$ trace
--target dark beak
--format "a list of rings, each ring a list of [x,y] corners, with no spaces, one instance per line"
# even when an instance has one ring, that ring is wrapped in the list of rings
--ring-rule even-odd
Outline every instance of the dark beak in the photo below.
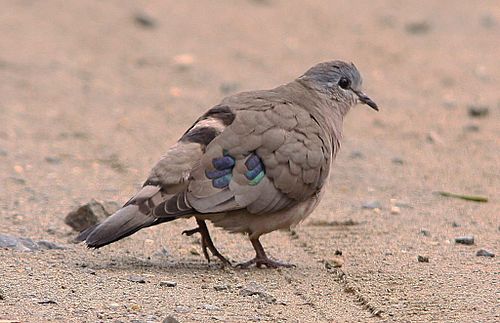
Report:
[[[354,92],[358,97],[359,101],[365,104],[366,104],[373,109],[377,111],[379,111],[379,109],[376,103],[367,96],[367,95],[360,91],[354,91]]]

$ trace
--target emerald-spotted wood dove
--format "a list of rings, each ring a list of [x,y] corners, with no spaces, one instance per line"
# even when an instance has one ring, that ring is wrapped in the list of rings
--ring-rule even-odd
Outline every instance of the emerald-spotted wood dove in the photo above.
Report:
[[[331,61],[316,65],[294,81],[270,90],[245,92],[230,96],[201,116],[166,153],[153,168],[142,189],[119,210],[101,223],[82,231],[77,239],[84,242],[91,248],[99,248],[128,236],[144,228],[180,218],[194,217],[198,225],[195,229],[184,231],[188,235],[200,232],[204,255],[209,260],[208,250],[225,264],[231,263],[218,252],[211,239],[205,221],[209,219],[214,225],[230,231],[248,234],[257,257],[239,266],[246,267],[251,265],[271,267],[290,266],[284,263],[268,258],[259,240],[260,235],[280,229],[290,228],[305,219],[317,206],[330,171],[331,162],[339,150],[344,117],[353,105],[363,103],[378,111],[377,105],[361,91],[362,78],[354,65],[339,61]]]

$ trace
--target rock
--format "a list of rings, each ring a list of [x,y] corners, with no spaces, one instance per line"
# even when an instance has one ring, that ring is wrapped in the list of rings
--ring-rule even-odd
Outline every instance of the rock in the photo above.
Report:
[[[169,254],[168,250],[164,247],[163,246],[160,250],[156,251],[153,255],[155,257],[168,257],[169,255]]]
[[[336,251],[335,249],[334,255],[342,256],[341,255],[343,254],[342,251],[337,249]]]
[[[472,104],[468,106],[468,115],[473,118],[476,118],[485,117],[489,114],[489,110],[488,106],[484,105],[472,105]]]
[[[326,269],[339,268],[343,266],[344,262],[344,260],[343,259],[339,257],[336,257],[331,259],[325,260],[323,260],[324,265]]]
[[[492,252],[485,249],[481,249],[476,252],[476,256],[489,257],[495,257],[495,254]]]
[[[0,148],[0,157],[4,157],[8,155],[7,151],[4,149]]]
[[[429,262],[429,258],[428,256],[424,256],[418,255],[417,258],[418,262],[424,263],[428,263]]]
[[[440,135],[438,135],[435,131],[430,131],[427,135],[427,137],[426,138],[428,142],[438,144],[443,144],[443,141]]]
[[[221,291],[228,290],[229,288],[229,286],[224,284],[222,285],[217,285],[213,286],[214,290],[217,291]]]
[[[38,246],[42,249],[51,250],[64,250],[67,248],[50,241],[45,240],[41,240],[37,242]]]
[[[455,243],[460,244],[469,245],[473,245],[474,243],[474,236],[470,235],[466,236],[464,236],[455,238]]]
[[[402,165],[404,164],[404,160],[402,158],[398,157],[395,157],[391,159],[391,162],[394,164],[398,165]]]
[[[126,279],[129,281],[137,283],[146,283],[146,281],[143,277],[136,275],[131,275]]]
[[[47,156],[46,158],[45,156],[45,161],[50,164],[59,164],[61,163],[61,159],[58,157],[51,156]]]
[[[109,303],[108,306],[108,308],[112,310],[116,310],[120,308],[121,306],[120,304],[116,303]]]
[[[174,281],[161,281],[160,284],[161,287],[176,287],[177,285],[178,284]]]
[[[428,33],[431,29],[431,25],[426,21],[417,21],[419,22],[414,22],[408,23],[405,25],[405,29],[407,33],[415,35],[419,35]]]
[[[362,204],[362,208],[365,209],[378,209],[382,208],[382,206],[380,202],[376,200],[370,200],[372,201],[367,201]]]
[[[276,298],[270,294],[266,292],[264,288],[257,284],[256,282],[252,281],[246,286],[241,289],[239,293],[240,296],[252,296],[257,295],[261,300],[271,304],[276,302]]]
[[[85,229],[102,221],[112,214],[110,211],[115,208],[113,202],[106,202],[102,203],[93,199],[88,203],[83,205],[72,211],[67,215],[65,219],[65,223],[76,231],[80,232]]]
[[[430,237],[431,235],[430,231],[426,229],[422,228],[419,233],[421,235],[426,237]]]
[[[0,290],[0,300],[5,300],[5,295],[3,290],[1,288]]]
[[[38,304],[48,305],[51,304],[57,304],[57,302],[53,300],[47,299],[49,300],[43,300],[38,302]]]
[[[179,322],[174,316],[170,315],[168,315],[163,321],[162,323],[179,323]]]
[[[401,213],[401,209],[397,206],[396,205],[392,205],[390,209],[390,213],[394,215],[400,214]]]
[[[137,25],[146,29],[152,29],[156,27],[157,23],[155,19],[148,14],[144,12],[139,12],[134,15],[134,20]]]
[[[451,225],[453,226],[451,227],[460,227],[461,225],[455,221],[453,221]]]
[[[6,248],[13,249],[19,251],[36,251],[40,250],[40,246],[30,238],[16,237],[8,235],[0,234],[0,248]]]
[[[181,71],[189,69],[194,63],[195,62],[195,58],[192,54],[186,53],[182,54],[180,54],[173,57],[173,63],[176,68]]]
[[[179,305],[175,307],[175,312],[182,313],[186,313],[190,312],[190,308],[187,306],[181,305]]]

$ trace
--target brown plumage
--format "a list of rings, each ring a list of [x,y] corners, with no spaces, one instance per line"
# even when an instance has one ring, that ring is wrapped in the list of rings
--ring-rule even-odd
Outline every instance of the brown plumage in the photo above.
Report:
[[[202,236],[202,245],[205,256],[209,261],[208,250],[226,264],[231,264],[217,250],[213,244],[204,221],[209,220],[214,224],[232,232],[247,233],[256,251],[256,257],[240,266],[245,267],[253,264],[270,267],[287,266],[283,263],[269,259],[258,239],[263,234],[296,225],[311,213],[321,198],[323,188],[328,178],[331,163],[340,148],[343,118],[352,106],[360,102],[378,110],[377,105],[361,91],[361,76],[354,65],[338,61],[333,61],[316,65],[296,80],[271,90],[246,92],[227,97],[219,104],[202,115],[167,152],[153,168],[142,189],[125,204],[123,208],[98,225],[82,232],[78,238],[92,248],[98,248],[134,233],[143,228],[183,217],[196,217],[198,228],[183,232],[189,235],[199,232]]]

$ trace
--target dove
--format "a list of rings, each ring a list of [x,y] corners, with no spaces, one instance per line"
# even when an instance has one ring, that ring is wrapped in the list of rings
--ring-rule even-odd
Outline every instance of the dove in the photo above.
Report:
[[[141,229],[183,218],[193,217],[197,224],[196,228],[182,232],[187,235],[200,234],[203,254],[210,263],[209,251],[225,265],[233,264],[219,252],[211,238],[206,221],[233,233],[242,233],[247,235],[256,253],[254,258],[237,266],[244,268],[251,266],[273,268],[294,266],[268,257],[259,239],[263,235],[277,230],[293,228],[311,214],[320,201],[329,177],[332,162],[340,149],[342,134],[343,119],[351,108],[360,103],[378,111],[378,105],[362,91],[362,77],[354,64],[336,60],[317,64],[293,81],[270,90],[242,92],[225,98],[201,116],[161,158],[153,168],[140,190],[116,212],[102,222],[81,232],[76,240],[84,241],[89,248],[99,248],[131,235]]]

